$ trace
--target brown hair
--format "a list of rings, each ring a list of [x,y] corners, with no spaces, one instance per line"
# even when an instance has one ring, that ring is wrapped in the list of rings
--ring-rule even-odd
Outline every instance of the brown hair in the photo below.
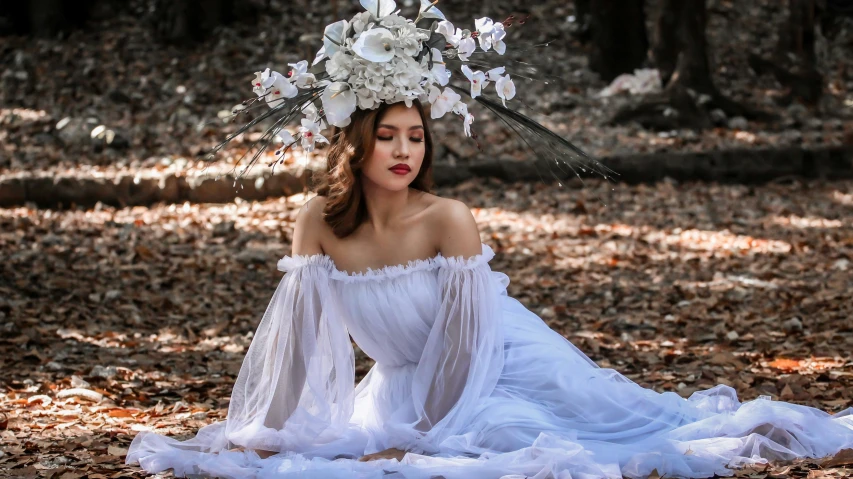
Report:
[[[382,102],[378,108],[366,110],[358,109],[351,115],[351,123],[334,134],[327,157],[327,170],[320,175],[317,194],[327,198],[323,214],[324,219],[339,239],[351,234],[366,218],[367,213],[362,190],[362,167],[366,160],[372,155],[376,138],[376,126],[386,111],[395,104],[389,104]],[[432,187],[432,165],[433,145],[424,107],[418,100],[414,100],[413,105],[420,115],[424,129],[425,152],[421,168],[409,187],[421,191],[430,192]]]

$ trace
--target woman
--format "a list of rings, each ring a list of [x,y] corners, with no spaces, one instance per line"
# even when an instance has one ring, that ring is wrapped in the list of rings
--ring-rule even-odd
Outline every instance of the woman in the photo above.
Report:
[[[201,428],[196,438],[183,442],[146,432],[136,436],[126,459],[152,472],[174,468],[176,475],[201,474],[224,477],[490,478],[509,477],[645,477],[654,471],[670,477],[706,477],[732,474],[730,467],[801,457],[823,457],[853,445],[851,409],[834,417],[813,408],[763,399],[740,404],[734,390],[722,385],[684,399],[674,393],[659,393],[643,388],[613,370],[601,368],[507,293],[508,277],[488,267],[493,251],[480,241],[476,223],[465,204],[429,194],[433,144],[423,107],[417,101],[410,107],[398,102],[354,113],[351,123],[331,142],[328,170],[317,196],[302,206],[296,221],[292,253],[277,264],[285,273],[257,330],[233,390],[227,420]],[[376,364],[354,388],[354,357],[349,335]]]

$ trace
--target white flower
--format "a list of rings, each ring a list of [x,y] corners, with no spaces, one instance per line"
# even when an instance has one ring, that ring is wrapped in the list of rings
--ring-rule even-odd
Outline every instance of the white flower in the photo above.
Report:
[[[302,111],[306,119],[313,123],[320,123],[320,129],[326,128],[321,119],[318,111],[316,107],[313,102],[309,102],[303,105]]]
[[[312,74],[307,72],[308,68],[308,63],[305,59],[297,63],[288,63],[289,66],[293,67],[290,73],[289,80],[295,84],[298,88],[305,88],[311,85],[315,80],[315,76]]]
[[[362,109],[372,109],[380,104],[376,92],[374,92],[369,90],[361,89],[356,92],[358,107]]]
[[[282,151],[288,147],[296,141],[292,135],[289,131],[285,129],[281,129],[277,134],[277,136],[284,145],[278,151]]]
[[[323,135],[319,133],[320,128],[320,124],[312,121],[307,118],[302,118],[299,130],[301,134],[301,145],[306,152],[310,152],[314,150],[315,142],[328,143],[328,140]]]
[[[365,11],[355,15],[351,21],[351,25],[356,36],[366,30],[370,29],[372,16],[370,12]]]
[[[468,109],[467,104],[461,101],[458,101],[454,106],[452,112],[463,117],[468,114]]]
[[[470,127],[474,120],[474,116],[470,113],[466,113],[464,116],[464,131],[466,135],[466,136],[470,137],[471,135],[471,131]]]
[[[273,81],[266,95],[266,100],[270,107],[275,107],[282,103],[284,98],[294,98],[298,93],[298,88],[295,86],[286,78],[278,72],[272,72]]]
[[[414,27],[414,24],[404,17],[396,14],[389,14],[380,20],[380,25],[388,28],[395,27],[405,27],[410,26]]]
[[[323,48],[324,54],[330,57],[341,48],[344,43],[344,33],[347,31],[348,23],[345,19],[340,21],[330,24],[324,29],[324,46]],[[315,57],[315,64],[319,61]]]
[[[470,37],[466,37],[468,38],[460,39],[457,48],[457,53],[459,57],[462,61],[467,61],[469,56],[474,52],[476,48],[476,44],[474,39]],[[461,33],[458,30],[457,33]]]
[[[454,48],[458,46],[459,42],[461,39],[460,35],[455,32],[458,32],[454,29],[454,25],[450,22],[445,20],[438,23],[437,27],[436,32],[441,34],[445,36],[446,41],[451,44]],[[461,35],[461,30],[458,31]]]
[[[431,105],[431,118],[435,119],[443,117],[450,110],[461,100],[461,96],[449,87],[446,87],[442,93],[437,87],[431,86],[429,94],[429,101]]]
[[[253,90],[259,97],[263,96],[268,88],[272,85],[276,78],[271,74],[271,70],[267,68],[262,72],[255,72],[255,77],[253,80]]]
[[[468,79],[471,83],[471,99],[475,98],[481,94],[481,90],[486,79],[485,74],[480,71],[473,71],[466,65],[462,65],[461,69],[463,73]]]
[[[326,56],[326,50],[325,45],[318,50],[312,63],[312,67],[318,63],[323,60]]]
[[[506,45],[503,41],[506,35],[506,32],[503,23],[495,23],[493,27],[491,35],[492,39],[492,45],[494,49],[498,54],[503,55],[506,50]]]
[[[429,83],[435,82],[444,87],[449,82],[450,72],[446,67],[441,53],[437,48],[432,48],[431,50],[433,66],[429,71],[424,73],[423,76],[426,77]],[[428,68],[428,64],[429,56],[425,55],[422,59],[421,66],[424,69]]]
[[[369,12],[378,19],[382,19],[384,17],[389,15],[394,12],[396,8],[396,4],[394,0],[360,0],[360,4]]]
[[[483,88],[487,86],[489,81],[496,82],[500,79],[501,75],[505,73],[505,67],[501,66],[488,70],[485,74],[487,81]]]
[[[421,0],[421,4],[419,14],[419,18],[429,18],[445,20],[446,18],[443,13],[436,8],[434,3],[429,0]]]
[[[515,96],[516,92],[516,88],[509,75],[499,78],[496,84],[496,88],[498,96],[502,99],[503,105],[506,106],[506,100],[510,100]]]
[[[326,71],[330,77],[334,80],[344,79],[350,76],[352,69],[354,66],[353,56],[347,54],[342,51],[338,51],[326,62],[325,67]]]
[[[484,51],[488,51],[492,45],[492,35],[494,23],[489,17],[484,17],[475,20],[475,27],[479,33],[478,37],[480,46]]]
[[[362,33],[351,49],[361,57],[372,62],[389,62],[394,56],[394,36],[390,31],[384,28],[375,28],[363,33]]]
[[[329,124],[340,127],[344,127],[350,123],[350,116],[355,111],[357,104],[356,96],[348,84],[344,82],[336,82],[329,85],[324,91],[321,98],[326,119]]]
[[[403,29],[398,32],[396,46],[402,50],[405,55],[414,56],[419,53],[422,48],[421,41],[421,35],[415,30]]]

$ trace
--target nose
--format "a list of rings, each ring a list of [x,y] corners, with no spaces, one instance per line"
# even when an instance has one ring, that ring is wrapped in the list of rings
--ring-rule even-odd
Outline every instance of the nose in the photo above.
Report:
[[[404,140],[396,144],[396,147],[393,153],[395,157],[402,158],[409,158],[409,148],[406,141]]]

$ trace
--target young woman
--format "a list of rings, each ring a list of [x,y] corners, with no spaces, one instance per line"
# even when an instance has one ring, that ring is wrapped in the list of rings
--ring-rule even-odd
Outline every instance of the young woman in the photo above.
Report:
[[[740,404],[734,390],[722,385],[686,398],[645,389],[613,370],[601,368],[507,293],[508,276],[490,269],[491,248],[481,243],[476,224],[466,204],[429,194],[433,146],[426,115],[417,101],[410,108],[401,102],[355,113],[350,124],[332,140],[327,173],[317,196],[304,205],[297,216],[292,253],[277,264],[285,273],[256,332],[233,390],[227,420],[202,428],[194,439],[183,442],[144,431],[135,438],[126,459],[152,472],[174,468],[176,475],[197,474],[225,477],[489,478],[510,477],[645,477],[654,471],[669,477],[706,477],[732,474],[729,468],[772,460],[828,456],[853,445],[853,422],[849,413],[832,416],[817,409],[765,399]],[[354,358],[350,336],[376,363],[357,387],[354,383]]]

